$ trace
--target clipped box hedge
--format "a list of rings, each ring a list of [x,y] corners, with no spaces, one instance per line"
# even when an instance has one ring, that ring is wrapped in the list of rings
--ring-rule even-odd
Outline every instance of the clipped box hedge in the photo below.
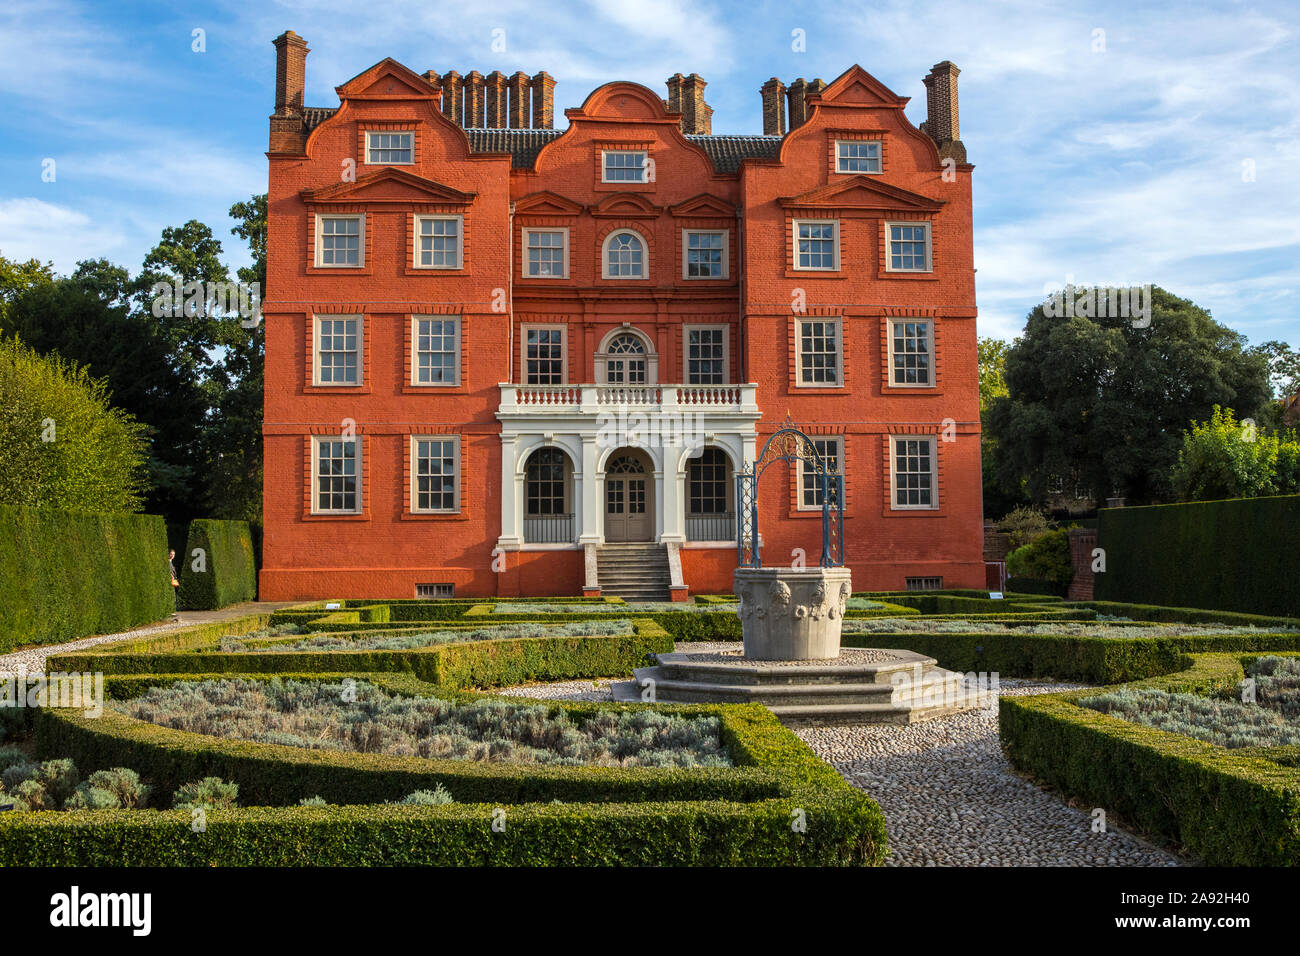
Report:
[[[191,833],[188,812],[147,810],[0,814],[0,865],[326,865],[875,865],[884,861],[888,845],[880,807],[845,780],[759,705],[551,704],[576,714],[652,707],[721,718],[723,738],[735,768],[668,768],[543,767],[332,752],[228,740],[176,731],[109,712],[94,720],[74,710],[42,710],[38,718],[37,744],[40,754],[72,756],[87,766],[115,763],[135,767],[168,790],[175,782],[215,774],[241,783],[241,797],[283,804],[312,794],[338,800],[387,799],[442,782],[459,802],[441,807],[354,805],[331,807],[268,806],[208,812],[205,833]],[[457,693],[400,676],[352,673],[401,693]],[[106,682],[111,695],[130,695],[178,675],[143,675]],[[491,673],[502,650],[483,645],[468,645]],[[504,811],[505,831],[495,833],[492,823]]]
[[[1172,673],[1185,667],[1188,653],[1243,651],[1300,651],[1300,633],[1285,634],[1262,632],[1257,634],[1166,637],[1094,637],[991,633],[943,634],[887,633],[842,635],[843,646],[906,649],[934,658],[941,667],[961,672],[995,672],[1006,677],[1046,677],[1097,684],[1110,684]]]
[[[256,563],[249,522],[197,519],[190,523],[185,551],[180,557],[179,578],[179,603],[183,608],[191,610],[212,610],[255,599],[257,583]],[[194,569],[197,563],[202,570]]]
[[[1096,689],[1056,694],[1000,698],[1000,734],[1004,750],[1013,766],[1085,805],[1097,807],[1160,842],[1171,842],[1211,866],[1272,866],[1300,864],[1300,773],[1290,755],[1271,752],[1296,748],[1245,748],[1235,751],[1200,740],[1152,728],[1080,706],[1076,700],[1099,693]],[[1198,654],[1188,669],[1135,685],[1175,692],[1209,693],[1234,688],[1243,678],[1242,655]]]
[[[1300,618],[1300,576],[1297,572],[1297,533],[1300,528],[1300,495],[1101,510],[1099,518],[1098,545],[1106,552],[1106,571],[1095,576],[1095,595],[1098,600],[1195,607]]]
[[[0,505],[0,654],[24,645],[59,643],[88,635],[112,633],[165,619],[174,612],[174,598],[168,575],[166,525],[160,516],[129,514],[84,514],[51,509]]]

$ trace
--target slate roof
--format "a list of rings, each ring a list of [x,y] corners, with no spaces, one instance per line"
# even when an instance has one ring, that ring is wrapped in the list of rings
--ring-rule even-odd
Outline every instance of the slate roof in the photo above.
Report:
[[[471,128],[465,130],[473,152],[511,153],[512,167],[525,169],[533,166],[540,151],[545,145],[562,135],[565,130],[522,128],[495,129]],[[776,158],[783,137],[760,135],[729,135],[687,135],[688,140],[704,149],[719,174],[736,173],[745,157]],[[303,113],[303,129],[308,133],[337,112],[337,108],[305,107]]]
[[[783,136],[749,135],[687,135],[687,139],[703,148],[713,162],[716,171],[720,173],[733,173],[738,170],[743,159],[751,157],[760,158],[774,158],[778,155]]]

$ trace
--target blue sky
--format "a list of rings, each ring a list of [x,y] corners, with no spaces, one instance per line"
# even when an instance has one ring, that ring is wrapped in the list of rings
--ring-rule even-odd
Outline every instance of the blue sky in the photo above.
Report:
[[[0,254],[51,260],[64,272],[82,258],[106,257],[136,270],[163,227],[196,218],[214,227],[235,266],[248,260],[225,212],[232,203],[264,190],[267,124],[274,93],[274,37],[288,27],[309,41],[307,104],[337,105],[332,88],[387,55],[417,70],[546,70],[556,78],[556,117],[604,81],[629,78],[660,90],[671,73],[698,71],[707,81],[715,132],[762,132],[759,87],[769,76],[833,79],[855,61],[911,102],[907,113],[917,124],[925,117],[923,78],[933,63],[949,58],[960,67],[961,134],[974,165],[976,255],[981,334],[1011,338],[1045,289],[1066,283],[1155,283],[1198,302],[1255,342],[1273,338],[1300,344],[1300,7],[1279,2],[1060,3],[1002,0],[975,3],[825,2],[807,6],[786,2],[574,2],[266,0],[256,3],[97,3],[6,1],[0,23]],[[195,29],[205,30],[206,53],[191,51]],[[493,30],[505,29],[505,51],[493,52]],[[53,183],[41,179],[46,159],[55,160]],[[804,31],[806,51],[793,50],[794,30]]]

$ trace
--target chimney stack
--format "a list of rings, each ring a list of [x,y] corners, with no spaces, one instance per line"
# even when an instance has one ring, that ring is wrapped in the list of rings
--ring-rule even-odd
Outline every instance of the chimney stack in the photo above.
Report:
[[[529,77],[520,70],[511,75],[508,81],[508,91],[509,95],[508,112],[509,128],[527,128],[529,124]]]
[[[764,135],[783,135],[787,132],[785,106],[785,86],[777,77],[772,77],[765,83],[761,89],[763,108],[763,125]]]
[[[681,128],[684,133],[690,134],[711,135],[711,119],[713,111],[706,103],[704,97],[704,89],[706,82],[695,72],[680,80],[679,92],[682,112]]]
[[[921,129],[937,144],[942,158],[953,158],[960,163],[966,163],[966,154],[964,146],[960,141],[957,80],[960,70],[950,61],[945,60],[933,66],[931,72],[923,80],[927,90],[927,119]]]
[[[305,83],[305,60],[309,50],[305,41],[291,30],[287,30],[273,41],[276,51],[276,80],[275,115],[301,115],[303,110]]]
[[[483,128],[485,124],[485,88],[483,75],[475,69],[465,76],[465,128]]]
[[[805,95],[808,83],[800,77],[791,83],[787,91],[789,129],[793,130],[804,123],[807,118]]]
[[[666,83],[669,94],[667,102],[667,110],[671,112],[683,113],[682,98],[682,84],[685,77],[679,72],[667,79]]]
[[[442,78],[442,112],[455,124],[462,125],[463,109],[463,79],[457,71],[451,70],[444,74]]]
[[[554,125],[553,91],[556,81],[546,72],[542,71],[532,77],[530,83],[532,98],[532,129],[552,129]]]
[[[485,123],[487,128],[499,129],[506,126],[508,115],[506,81],[505,75],[499,71],[492,71],[485,79],[486,106],[485,111]]]

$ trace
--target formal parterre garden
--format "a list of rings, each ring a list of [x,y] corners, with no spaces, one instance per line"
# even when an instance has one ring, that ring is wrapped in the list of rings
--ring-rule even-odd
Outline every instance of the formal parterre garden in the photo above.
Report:
[[[103,712],[68,707],[0,708],[0,824],[0,865],[877,865],[888,857],[888,822],[870,795],[850,785],[762,706],[539,701],[493,694],[496,689],[526,683],[624,677],[679,642],[740,640],[734,596],[717,594],[678,604],[579,598],[325,602],[176,630],[49,657],[48,672],[104,674]],[[844,645],[914,650],[953,670],[1087,683],[1090,690],[1000,700],[1002,746],[1016,769],[1206,863],[1292,864],[1300,860],[1300,620],[1215,611],[1059,599],[1042,595],[946,591],[858,594],[847,602]]]

